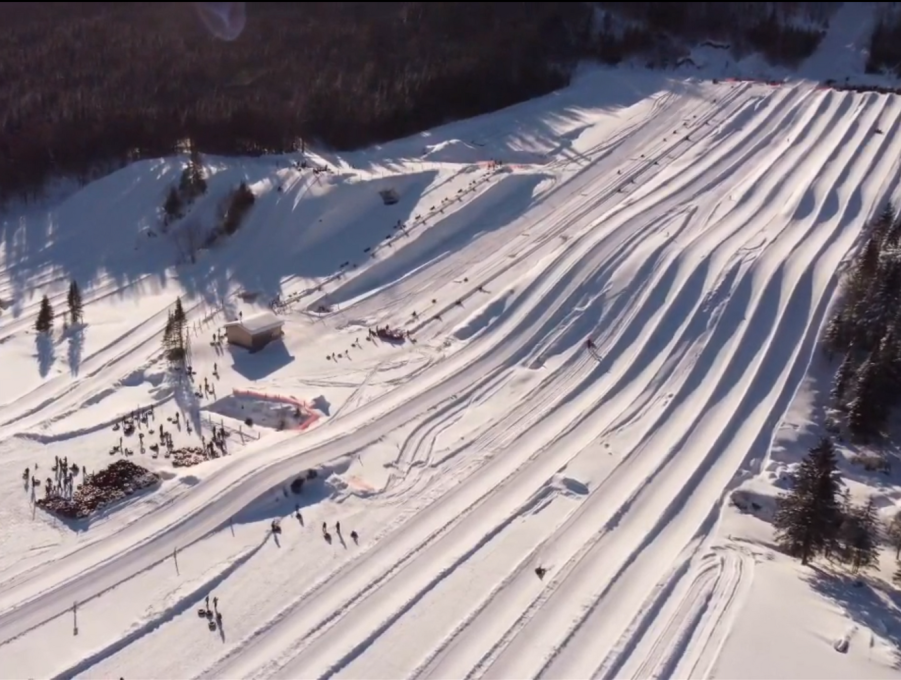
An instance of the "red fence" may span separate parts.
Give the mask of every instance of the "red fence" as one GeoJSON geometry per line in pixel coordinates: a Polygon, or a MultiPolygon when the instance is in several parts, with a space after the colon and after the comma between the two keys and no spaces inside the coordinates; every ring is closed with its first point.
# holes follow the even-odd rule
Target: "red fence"
{"type": "Polygon", "coordinates": [[[245,396],[268,401],[274,401],[288,404],[294,406],[304,414],[305,418],[303,422],[293,429],[300,431],[304,431],[313,425],[320,419],[321,415],[306,402],[297,399],[293,397],[260,392],[257,391],[233,389],[233,395],[237,397],[245,396]]]}

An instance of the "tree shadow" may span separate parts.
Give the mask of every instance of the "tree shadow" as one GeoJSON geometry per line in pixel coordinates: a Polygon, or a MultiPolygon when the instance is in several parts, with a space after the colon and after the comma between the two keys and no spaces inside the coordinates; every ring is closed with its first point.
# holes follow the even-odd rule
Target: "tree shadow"
{"type": "Polygon", "coordinates": [[[67,355],[71,376],[77,376],[78,374],[83,355],[85,332],[85,328],[83,324],[78,324],[70,327],[67,332],[68,349],[67,355]]]}
{"type": "Polygon", "coordinates": [[[893,646],[893,667],[901,670],[901,598],[895,593],[891,593],[882,583],[870,578],[839,573],[831,573],[813,565],[813,572],[806,579],[811,588],[843,609],[854,622],[873,631],[893,646]]]}
{"type": "Polygon", "coordinates": [[[184,414],[184,418],[188,421],[196,434],[202,430],[200,401],[196,395],[194,382],[180,365],[171,369],[169,373],[172,387],[174,400],[180,411],[184,414]]]}
{"type": "MultiPolygon", "coordinates": [[[[314,175],[312,170],[290,171],[270,158],[207,160],[220,167],[208,178],[208,192],[196,201],[191,213],[201,220],[216,214],[218,202],[241,180],[255,187],[257,202],[238,232],[199,257],[197,264],[177,267],[177,277],[189,300],[199,296],[211,303],[226,297],[231,284],[274,297],[287,279],[331,277],[371,259],[364,249],[381,243],[397,222],[414,219],[422,198],[437,180],[433,163],[452,163],[471,173],[494,158],[509,163],[543,163],[556,158],[582,165],[595,161],[576,143],[585,128],[585,112],[621,110],[655,93],[677,88],[692,96],[692,85],[671,80],[666,74],[606,69],[578,76],[572,86],[515,106],[499,117],[467,119],[357,152],[331,154],[331,164],[383,170],[396,166],[399,173],[360,181],[359,173],[314,175]],[[399,191],[400,202],[384,206],[378,192],[389,187],[399,191]],[[422,164],[419,172],[410,176],[410,162],[422,164]]],[[[86,290],[95,284],[114,282],[120,296],[137,296],[143,289],[167,287],[177,251],[171,238],[160,230],[159,213],[166,187],[178,181],[185,157],[139,161],[91,183],[48,208],[28,205],[0,217],[0,244],[4,246],[17,317],[33,293],[32,281],[38,273],[52,268],[65,278],[78,280],[86,290]]]]}
{"type": "Polygon", "coordinates": [[[364,248],[378,245],[396,223],[410,220],[419,201],[436,179],[438,173],[433,170],[381,178],[369,178],[363,181],[334,174],[313,175],[312,170],[297,171],[287,176],[270,162],[230,159],[228,171],[212,176],[208,193],[193,210],[202,212],[201,202],[220,201],[225,189],[223,175],[256,184],[256,202],[237,232],[213,245],[195,264],[178,267],[178,278],[189,298],[200,297],[206,300],[225,300],[232,286],[254,292],[269,300],[282,292],[282,283],[288,279],[338,279],[349,268],[369,261],[364,248]],[[397,205],[384,206],[378,191],[392,187],[402,195],[397,205]]]}
{"type": "Polygon", "coordinates": [[[56,358],[56,351],[52,336],[48,333],[37,333],[35,340],[36,354],[40,376],[46,378],[56,358]]]}

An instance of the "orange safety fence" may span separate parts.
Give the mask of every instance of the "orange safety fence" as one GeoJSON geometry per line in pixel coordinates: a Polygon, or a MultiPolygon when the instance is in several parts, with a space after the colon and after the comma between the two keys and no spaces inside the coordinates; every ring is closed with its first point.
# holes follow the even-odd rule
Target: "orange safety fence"
{"type": "Polygon", "coordinates": [[[304,413],[305,417],[303,422],[293,429],[299,431],[303,431],[307,429],[317,422],[321,416],[308,403],[289,396],[279,395],[249,390],[243,390],[234,388],[233,395],[237,397],[245,396],[270,401],[274,401],[293,405],[304,413]]]}

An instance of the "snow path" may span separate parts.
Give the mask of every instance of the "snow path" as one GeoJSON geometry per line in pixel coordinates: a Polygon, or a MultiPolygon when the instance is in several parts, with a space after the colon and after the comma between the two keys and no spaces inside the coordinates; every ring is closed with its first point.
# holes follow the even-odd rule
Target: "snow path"
{"type": "MultiPolygon", "coordinates": [[[[338,310],[311,325],[330,338],[363,336],[363,325],[406,324],[419,341],[396,359],[355,360],[345,401],[307,433],[271,433],[197,473],[190,486],[144,508],[139,520],[110,525],[47,556],[0,572],[0,667],[78,609],[115,601],[116,592],[147,578],[170,578],[172,554],[202,555],[205,546],[241,539],[246,547],[129,630],[111,630],[83,649],[77,646],[27,671],[53,677],[165,675],[164,648],[193,678],[669,678],[710,676],[755,575],[755,556],[714,535],[727,491],[763,468],[773,435],[805,375],[836,286],[836,274],[867,217],[896,186],[901,147],[901,101],[897,97],[749,83],[681,83],[619,110],[585,118],[564,154],[468,178],[468,171],[440,174],[423,206],[443,205],[423,227],[317,295],[305,295],[299,304],[308,312],[328,303],[338,310]],[[325,514],[305,507],[310,527],[348,515],[379,517],[347,551],[317,546],[288,558],[261,535],[270,515],[248,521],[259,539],[233,538],[238,523],[301,471],[328,464],[352,468],[372,492],[345,492],[325,514]],[[289,589],[229,620],[227,637],[201,644],[163,632],[186,623],[214,586],[224,602],[253,596],[254,582],[275,565],[298,575],[289,589]],[[584,349],[591,336],[598,358],[584,349]]],[[[85,355],[76,379],[64,374],[32,386],[0,409],[3,436],[31,435],[48,421],[62,422],[107,396],[109,384],[152,361],[169,301],[144,305],[142,317],[85,355]]],[[[306,385],[337,383],[341,369],[322,359],[305,358],[306,385]]],[[[86,296],[89,310],[129,286],[109,280],[86,296]]],[[[279,203],[312,186],[293,179],[283,182],[279,203]]],[[[23,333],[23,321],[0,316],[0,333],[23,333]]],[[[250,265],[228,250],[235,280],[250,265]]],[[[266,224],[278,220],[279,205],[263,203],[266,224]]],[[[188,308],[196,315],[212,313],[199,299],[188,308]]],[[[299,291],[314,290],[307,277],[297,277],[299,291]]]]}

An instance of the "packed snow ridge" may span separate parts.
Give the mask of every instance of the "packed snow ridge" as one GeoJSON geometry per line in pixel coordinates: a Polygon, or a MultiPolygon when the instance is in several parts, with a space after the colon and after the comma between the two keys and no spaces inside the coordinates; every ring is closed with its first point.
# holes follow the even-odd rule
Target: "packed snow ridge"
{"type": "Polygon", "coordinates": [[[897,677],[898,599],[867,603],[867,617],[848,599],[811,588],[801,567],[773,549],[767,521],[735,511],[730,493],[742,484],[769,484],[774,438],[804,426],[805,386],[843,263],[857,243],[865,220],[897,189],[901,141],[901,97],[792,84],[674,82],[654,74],[597,72],[556,95],[350,157],[267,158],[241,161],[203,158],[208,190],[164,234],[158,213],[184,159],[139,163],[90,185],[50,208],[31,208],[5,217],[0,323],[0,461],[0,666],[7,677],[242,678],[586,678],[897,677]],[[256,198],[239,230],[187,261],[178,234],[214,218],[225,195],[243,180],[256,198]],[[248,352],[224,325],[273,308],[283,325],[263,348],[248,352]],[[190,376],[167,363],[160,340],[178,297],[186,314],[190,376]],[[101,505],[86,518],[68,519],[39,506],[45,494],[73,494],[101,505]],[[83,292],[83,323],[61,328],[69,281],[75,279],[83,292]],[[56,311],[55,331],[39,338],[32,327],[44,294],[56,311]],[[124,459],[157,475],[132,477],[131,465],[98,472],[124,459]],[[130,493],[107,499],[101,479],[130,493]]]}

